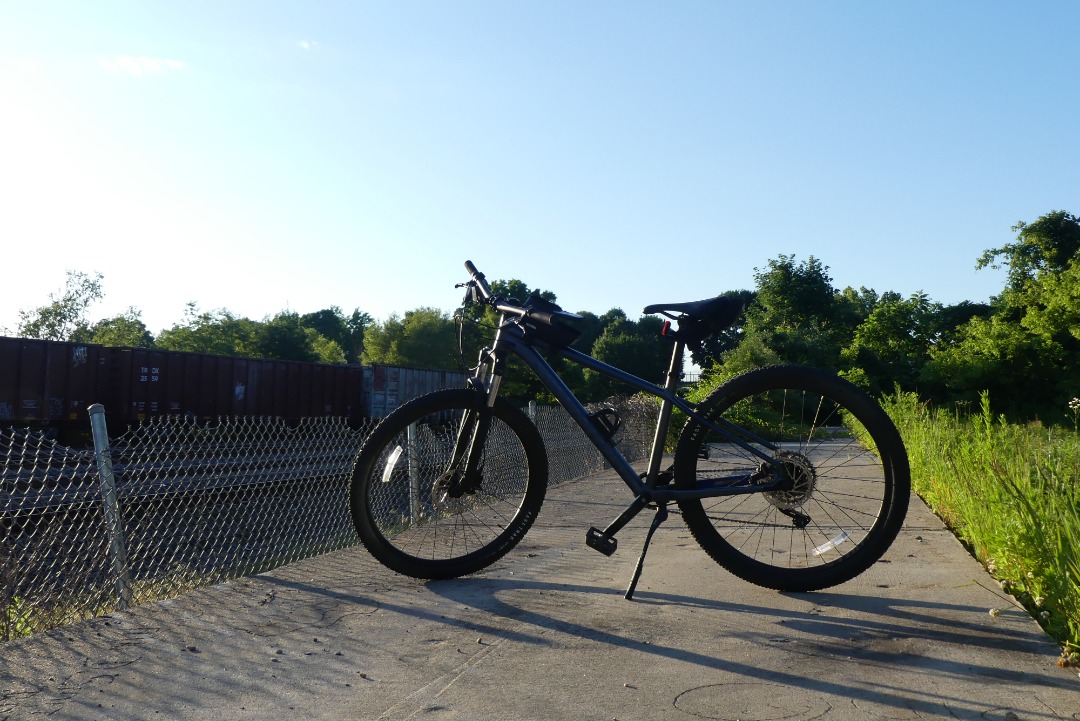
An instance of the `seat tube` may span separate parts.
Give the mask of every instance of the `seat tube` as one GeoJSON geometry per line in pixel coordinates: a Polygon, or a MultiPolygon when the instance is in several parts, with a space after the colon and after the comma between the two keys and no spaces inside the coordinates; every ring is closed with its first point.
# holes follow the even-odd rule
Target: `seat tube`
{"type": "MultiPolygon", "coordinates": [[[[663,455],[673,407],[671,399],[663,398],[656,428],[648,470],[647,481],[651,485],[655,483],[659,473],[663,455]]],[[[677,339],[673,348],[670,366],[668,371],[664,388],[673,394],[677,388],[682,376],[682,368],[685,345],[684,341],[677,339]]]]}

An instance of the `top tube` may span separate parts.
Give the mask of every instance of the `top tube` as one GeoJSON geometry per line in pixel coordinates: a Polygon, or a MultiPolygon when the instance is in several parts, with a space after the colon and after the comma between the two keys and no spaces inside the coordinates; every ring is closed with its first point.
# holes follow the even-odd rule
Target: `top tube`
{"type": "MultiPolygon", "coordinates": [[[[614,447],[592,426],[584,406],[544,358],[531,347],[522,330],[516,323],[507,327],[497,338],[497,343],[522,358],[538,378],[567,410],[590,439],[626,480],[628,484],[635,485],[623,473],[628,473],[637,482],[637,476],[614,447]],[[623,462],[616,463],[606,450],[608,446],[623,462]]],[[[711,421],[698,414],[695,406],[663,387],[640,378],[567,346],[556,346],[553,351],[559,356],[608,376],[637,390],[659,398],[753,454],[770,463],[774,459],[751,444],[758,444],[773,451],[772,444],[749,431],[721,417],[711,421]]],[[[549,325],[558,315],[512,304],[493,294],[484,276],[470,260],[464,263],[472,279],[469,285],[480,297],[476,299],[497,309],[500,313],[533,319],[549,325]]]]}

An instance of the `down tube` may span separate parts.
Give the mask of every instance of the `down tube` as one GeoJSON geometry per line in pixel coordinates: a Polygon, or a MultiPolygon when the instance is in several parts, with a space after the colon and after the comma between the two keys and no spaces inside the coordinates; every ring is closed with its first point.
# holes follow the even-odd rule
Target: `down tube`
{"type": "Polygon", "coordinates": [[[589,419],[587,411],[565,383],[538,352],[525,344],[514,343],[514,352],[528,365],[541,381],[552,393],[581,429],[628,486],[636,493],[643,493],[647,488],[630,464],[614,445],[601,434],[589,419]]]}

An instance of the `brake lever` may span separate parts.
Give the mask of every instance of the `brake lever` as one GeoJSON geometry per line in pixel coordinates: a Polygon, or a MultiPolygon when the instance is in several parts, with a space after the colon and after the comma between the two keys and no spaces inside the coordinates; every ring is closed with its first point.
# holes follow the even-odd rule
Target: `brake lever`
{"type": "Polygon", "coordinates": [[[480,295],[475,280],[471,280],[466,282],[455,284],[454,288],[466,288],[466,293],[462,303],[463,307],[473,303],[481,302],[480,295]]]}

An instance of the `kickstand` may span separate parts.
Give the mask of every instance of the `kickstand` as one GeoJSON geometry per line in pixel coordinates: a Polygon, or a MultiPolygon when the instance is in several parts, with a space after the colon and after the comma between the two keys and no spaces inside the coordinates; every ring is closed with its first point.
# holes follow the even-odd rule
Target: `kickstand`
{"type": "Polygon", "coordinates": [[[625,600],[631,600],[635,589],[641,575],[646,554],[653,535],[661,523],[667,519],[668,514],[666,501],[658,504],[654,518],[647,533],[646,538],[631,581],[624,595],[625,600]]]}

